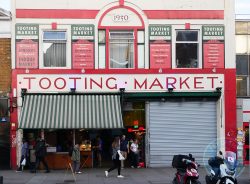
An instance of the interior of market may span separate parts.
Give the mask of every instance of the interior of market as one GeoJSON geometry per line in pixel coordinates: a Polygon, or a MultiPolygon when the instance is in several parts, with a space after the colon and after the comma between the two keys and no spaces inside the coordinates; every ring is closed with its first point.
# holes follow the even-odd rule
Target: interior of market
{"type": "MultiPolygon", "coordinates": [[[[40,137],[44,139],[46,143],[47,147],[47,151],[46,160],[48,164],[51,169],[63,169],[67,168],[68,162],[70,161],[70,157],[69,152],[73,145],[78,144],[80,145],[81,162],[80,167],[81,168],[104,167],[109,167],[112,165],[112,161],[111,157],[112,153],[112,143],[115,137],[125,135],[128,143],[128,147],[130,146],[134,139],[138,139],[139,151],[139,163],[142,167],[145,166],[145,132],[146,127],[145,120],[145,102],[123,102],[122,112],[124,127],[123,129],[83,129],[85,128],[76,129],[23,129],[23,138],[28,142],[30,155],[29,162],[35,162],[35,148],[36,140],[40,137]],[[100,145],[101,145],[101,149],[96,149],[100,145]],[[98,157],[99,150],[101,158],[98,157]]],[[[124,163],[124,167],[131,167],[130,153],[124,163]]]]}

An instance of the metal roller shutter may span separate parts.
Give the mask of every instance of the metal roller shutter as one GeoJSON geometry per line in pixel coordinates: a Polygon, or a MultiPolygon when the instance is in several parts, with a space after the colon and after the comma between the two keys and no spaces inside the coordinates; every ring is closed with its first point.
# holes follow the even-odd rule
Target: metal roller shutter
{"type": "MultiPolygon", "coordinates": [[[[201,100],[197,101],[189,101],[183,100],[185,101],[150,102],[149,110],[149,133],[150,131],[149,140],[149,163],[150,167],[160,167],[171,166],[172,162],[173,155],[178,154],[188,154],[191,152],[201,166],[203,163],[203,155],[206,148],[211,142],[216,140],[217,136],[217,124],[216,101],[205,101],[201,100]]],[[[216,144],[214,147],[209,151],[213,153],[207,154],[205,155],[214,155],[216,152],[216,144]]],[[[206,157],[204,160],[208,160],[206,157]]]]}

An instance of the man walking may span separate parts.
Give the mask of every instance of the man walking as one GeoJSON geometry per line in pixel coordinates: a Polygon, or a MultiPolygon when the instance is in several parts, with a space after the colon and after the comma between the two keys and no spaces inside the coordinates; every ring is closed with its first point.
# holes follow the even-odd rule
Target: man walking
{"type": "MultiPolygon", "coordinates": [[[[35,148],[36,160],[36,164],[35,168],[37,169],[39,167],[40,163],[41,162],[42,162],[46,170],[46,173],[49,173],[50,171],[47,164],[45,160],[46,152],[46,145],[44,140],[40,138],[39,138],[36,144],[35,148]]],[[[36,173],[36,170],[35,171],[36,173]]]]}

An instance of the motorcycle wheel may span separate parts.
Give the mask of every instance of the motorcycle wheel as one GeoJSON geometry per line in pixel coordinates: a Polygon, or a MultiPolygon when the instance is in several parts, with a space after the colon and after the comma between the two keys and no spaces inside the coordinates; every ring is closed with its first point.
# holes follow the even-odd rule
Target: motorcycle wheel
{"type": "Polygon", "coordinates": [[[206,180],[206,184],[211,184],[211,181],[210,176],[206,175],[205,180],[206,180]]]}
{"type": "Polygon", "coordinates": [[[178,184],[176,178],[174,178],[172,182],[172,184],[178,184]]]}
{"type": "Polygon", "coordinates": [[[190,179],[188,179],[186,183],[187,184],[201,184],[201,182],[197,180],[193,181],[190,179]]]}

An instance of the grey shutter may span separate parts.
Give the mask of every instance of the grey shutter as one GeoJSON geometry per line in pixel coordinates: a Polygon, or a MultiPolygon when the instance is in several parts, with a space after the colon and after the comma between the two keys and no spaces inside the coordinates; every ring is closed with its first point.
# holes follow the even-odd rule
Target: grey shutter
{"type": "Polygon", "coordinates": [[[185,101],[167,102],[150,102],[149,111],[149,133],[150,131],[149,140],[149,167],[160,167],[171,166],[173,155],[178,154],[187,154],[192,153],[198,162],[203,166],[203,160],[207,162],[208,157],[216,153],[217,146],[213,144],[206,150],[207,146],[212,143],[216,143],[217,133],[217,124],[216,101],[185,101]],[[206,151],[205,158],[203,158],[205,149],[206,151]]]}

